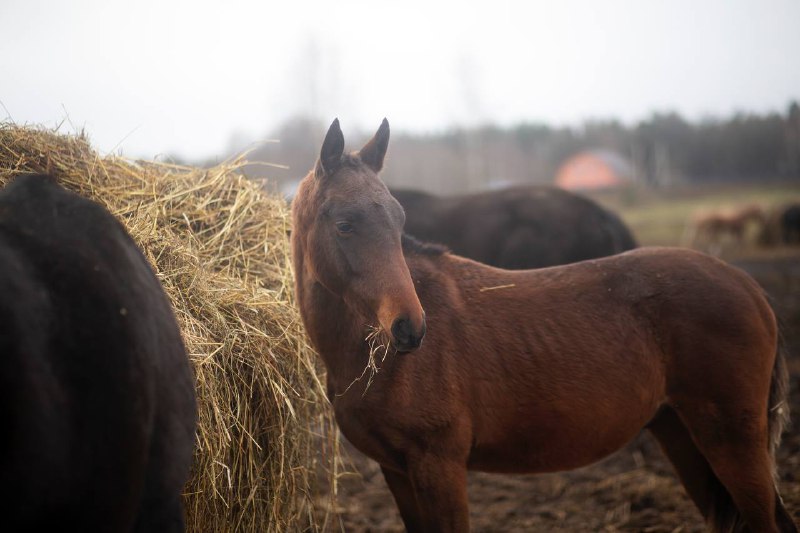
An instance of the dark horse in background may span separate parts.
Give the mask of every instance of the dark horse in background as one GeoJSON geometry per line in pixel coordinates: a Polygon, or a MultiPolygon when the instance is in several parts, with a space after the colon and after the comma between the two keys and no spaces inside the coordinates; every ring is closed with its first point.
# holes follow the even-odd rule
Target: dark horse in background
{"type": "Polygon", "coordinates": [[[781,224],[783,241],[785,244],[796,245],[800,245],[800,203],[787,206],[784,210],[781,217],[781,224]]]}
{"type": "Polygon", "coordinates": [[[779,208],[777,214],[778,221],[779,243],[786,245],[800,245],[800,203],[790,203],[779,208]]]}
{"type": "Polygon", "coordinates": [[[153,270],[121,224],[101,206],[67,191],[46,176],[27,175],[16,178],[0,192],[0,416],[4,430],[0,445],[0,514],[6,531],[178,532],[184,529],[182,490],[189,474],[195,438],[196,412],[193,375],[172,309],[153,270]]]}
{"type": "Polygon", "coordinates": [[[780,245],[800,245],[800,202],[792,202],[774,207],[769,213],[758,239],[759,244],[771,246],[780,245]]]}
{"type": "Polygon", "coordinates": [[[357,448],[379,463],[408,531],[468,531],[467,469],[495,472],[544,472],[571,469],[593,463],[621,448],[645,426],[659,442],[693,501],[714,531],[788,532],[798,531],[779,497],[775,477],[775,450],[788,412],[786,363],[778,345],[776,318],[757,283],[743,272],[712,257],[687,249],[643,248],[610,257],[557,267],[519,271],[500,270],[403,237],[404,211],[378,177],[388,145],[389,127],[385,120],[376,134],[359,152],[347,154],[338,120],[328,130],[316,167],[303,180],[293,203],[292,244],[298,307],[312,343],[326,364],[328,393],[341,431],[357,448]],[[368,329],[382,329],[387,351],[377,357],[365,337],[368,329]],[[376,374],[365,376],[371,358],[380,366],[376,374]]]}
{"type": "Polygon", "coordinates": [[[545,186],[518,186],[510,188],[460,196],[441,197],[414,190],[391,189],[391,193],[404,209],[406,217],[405,232],[421,240],[444,244],[456,254],[490,265],[508,269],[530,269],[565,264],[612,255],[635,248],[637,244],[630,231],[618,216],[589,199],[557,188],[545,186]]]}

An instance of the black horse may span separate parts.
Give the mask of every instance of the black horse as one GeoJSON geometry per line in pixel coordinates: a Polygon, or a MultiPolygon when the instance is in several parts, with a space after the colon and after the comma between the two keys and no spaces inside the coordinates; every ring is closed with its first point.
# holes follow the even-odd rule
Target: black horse
{"type": "Polygon", "coordinates": [[[789,245],[795,245],[800,244],[800,203],[797,203],[786,206],[781,215],[781,234],[783,243],[789,245]]]}
{"type": "Polygon", "coordinates": [[[0,513],[5,531],[183,531],[184,524],[181,492],[189,474],[195,440],[196,414],[193,374],[172,309],[152,269],[122,225],[102,207],[63,189],[46,175],[20,176],[0,191],[0,417],[4,433],[0,441],[0,513]]]}
{"type": "Polygon", "coordinates": [[[528,269],[564,264],[616,254],[636,247],[637,243],[629,230],[618,216],[586,198],[557,188],[542,186],[519,186],[506,189],[452,197],[439,197],[418,191],[392,189],[391,194],[400,202],[406,213],[405,231],[420,239],[447,245],[456,255],[462,255],[486,264],[508,269],[528,269]]]}
{"type": "Polygon", "coordinates": [[[757,240],[759,244],[766,246],[795,245],[800,245],[800,202],[793,202],[785,204],[779,205],[770,210],[767,216],[757,240]]]}

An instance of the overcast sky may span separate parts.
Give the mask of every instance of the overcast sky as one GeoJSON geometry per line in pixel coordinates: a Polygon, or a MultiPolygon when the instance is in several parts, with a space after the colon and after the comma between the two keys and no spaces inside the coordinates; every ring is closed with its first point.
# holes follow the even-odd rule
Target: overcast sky
{"type": "Polygon", "coordinates": [[[690,118],[727,115],[735,111],[784,111],[791,99],[800,99],[800,0],[676,0],[416,1],[246,1],[92,0],[72,1],[0,0],[0,119],[53,125],[67,118],[75,128],[85,127],[98,149],[145,157],[167,153],[202,159],[222,154],[237,131],[240,138],[263,137],[289,116],[309,113],[327,122],[338,115],[345,131],[373,130],[386,115],[394,130],[433,131],[452,126],[491,122],[506,124],[528,121],[575,125],[588,118],[617,118],[630,123],[657,111],[675,110],[690,118]]]}

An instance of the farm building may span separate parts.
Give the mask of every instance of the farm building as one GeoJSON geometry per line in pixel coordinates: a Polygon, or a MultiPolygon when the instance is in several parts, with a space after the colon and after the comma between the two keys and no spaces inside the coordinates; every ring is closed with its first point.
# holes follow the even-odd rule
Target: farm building
{"type": "Polygon", "coordinates": [[[568,190],[591,190],[624,187],[632,182],[634,173],[632,164],[618,153],[608,150],[599,149],[581,152],[573,156],[561,165],[556,175],[555,184],[559,187],[568,190]]]}

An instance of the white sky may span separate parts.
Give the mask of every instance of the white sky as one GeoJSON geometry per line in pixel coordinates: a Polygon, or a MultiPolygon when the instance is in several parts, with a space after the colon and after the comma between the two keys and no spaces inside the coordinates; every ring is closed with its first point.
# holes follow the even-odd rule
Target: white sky
{"type": "Polygon", "coordinates": [[[289,116],[310,112],[327,122],[338,115],[346,131],[373,130],[386,115],[394,130],[429,131],[456,125],[542,121],[557,125],[578,123],[587,118],[617,118],[630,123],[656,111],[675,110],[691,118],[742,111],[785,111],[790,99],[800,99],[800,0],[622,0],[362,1],[256,1],[84,0],[77,1],[0,0],[0,119],[9,117],[18,123],[56,124],[66,117],[75,128],[85,127],[98,149],[146,157],[167,153],[202,159],[223,154],[234,132],[246,137],[263,137],[289,116]]]}

